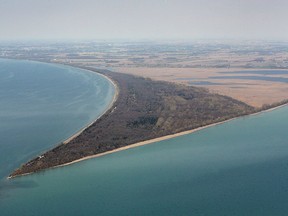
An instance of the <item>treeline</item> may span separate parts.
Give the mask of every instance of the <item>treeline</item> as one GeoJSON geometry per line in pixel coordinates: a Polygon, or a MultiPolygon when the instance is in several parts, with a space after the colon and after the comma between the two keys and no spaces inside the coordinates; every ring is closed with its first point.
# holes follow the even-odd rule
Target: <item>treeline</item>
{"type": "Polygon", "coordinates": [[[270,104],[265,104],[260,108],[257,109],[257,111],[262,111],[270,109],[276,107],[283,105],[288,104],[288,99],[284,100],[282,100],[282,101],[270,104]]]}

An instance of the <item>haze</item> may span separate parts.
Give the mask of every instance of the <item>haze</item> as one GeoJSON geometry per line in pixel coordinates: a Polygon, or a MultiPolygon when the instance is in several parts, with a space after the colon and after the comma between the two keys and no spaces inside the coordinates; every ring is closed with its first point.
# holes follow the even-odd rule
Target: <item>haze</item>
{"type": "Polygon", "coordinates": [[[162,39],[188,39],[211,38],[228,39],[232,38],[243,39],[279,39],[284,40],[288,39],[288,28],[287,24],[288,16],[288,1],[284,0],[179,0],[61,0],[0,0],[0,40],[39,39],[162,39]]]}

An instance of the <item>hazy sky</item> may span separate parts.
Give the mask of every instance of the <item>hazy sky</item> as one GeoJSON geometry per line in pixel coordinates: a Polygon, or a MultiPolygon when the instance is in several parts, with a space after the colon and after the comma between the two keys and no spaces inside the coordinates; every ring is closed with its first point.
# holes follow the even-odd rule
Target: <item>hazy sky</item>
{"type": "Polygon", "coordinates": [[[169,39],[228,38],[261,39],[281,39],[288,40],[288,0],[0,0],[0,39],[97,39],[158,39],[162,38],[169,39]]]}

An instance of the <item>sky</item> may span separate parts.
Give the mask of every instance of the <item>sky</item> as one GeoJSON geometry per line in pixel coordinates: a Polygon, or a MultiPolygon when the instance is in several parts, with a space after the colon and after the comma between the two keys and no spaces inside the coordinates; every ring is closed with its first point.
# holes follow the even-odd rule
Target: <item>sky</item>
{"type": "Polygon", "coordinates": [[[135,40],[140,39],[233,39],[261,39],[284,40],[288,39],[288,0],[0,0],[0,40],[43,39],[129,39],[135,40]]]}

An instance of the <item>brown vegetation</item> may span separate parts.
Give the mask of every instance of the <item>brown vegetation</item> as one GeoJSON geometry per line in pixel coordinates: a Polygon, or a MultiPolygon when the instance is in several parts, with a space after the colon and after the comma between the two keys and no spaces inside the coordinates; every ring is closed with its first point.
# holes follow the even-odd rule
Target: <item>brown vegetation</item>
{"type": "MultiPolygon", "coordinates": [[[[179,83],[187,85],[194,85],[193,82],[204,82],[204,84],[196,85],[206,88],[211,92],[231,97],[244,102],[252,106],[259,108],[266,104],[272,104],[287,99],[288,85],[287,83],[283,83],[270,81],[252,80],[243,80],[235,78],[239,74],[231,74],[231,79],[210,79],[213,77],[223,76],[223,72],[241,71],[245,71],[245,69],[241,68],[226,69],[220,68],[156,68],[126,67],[128,68],[116,68],[117,72],[150,78],[154,80],[159,80],[179,83]],[[206,81],[209,84],[205,84],[206,81]]],[[[283,74],[281,77],[288,78],[288,75],[283,74]]],[[[253,76],[252,72],[251,74],[246,74],[253,76]]],[[[269,74],[265,76],[269,78],[269,74]]],[[[270,75],[275,77],[276,75],[270,75]]]]}

